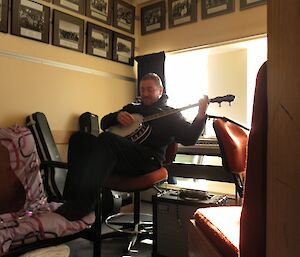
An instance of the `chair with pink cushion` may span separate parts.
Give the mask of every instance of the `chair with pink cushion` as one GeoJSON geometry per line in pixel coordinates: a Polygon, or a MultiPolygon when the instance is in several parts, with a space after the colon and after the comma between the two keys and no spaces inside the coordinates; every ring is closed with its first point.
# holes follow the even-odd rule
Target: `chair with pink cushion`
{"type": "Polygon", "coordinates": [[[56,202],[48,202],[40,172],[40,163],[37,152],[35,141],[29,129],[25,127],[17,126],[6,128],[0,128],[0,256],[17,256],[26,252],[34,249],[52,245],[56,245],[76,238],[85,236],[95,219],[94,212],[79,220],[70,222],[53,211],[62,203],[56,202]]]}

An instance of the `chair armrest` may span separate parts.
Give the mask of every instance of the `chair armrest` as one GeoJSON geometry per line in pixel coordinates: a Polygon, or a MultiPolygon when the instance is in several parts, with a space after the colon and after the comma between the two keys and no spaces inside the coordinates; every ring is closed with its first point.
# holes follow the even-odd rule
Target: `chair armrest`
{"type": "Polygon", "coordinates": [[[42,161],[40,165],[40,166],[42,169],[48,167],[57,168],[68,169],[68,163],[64,162],[56,161],[42,161]]]}
{"type": "Polygon", "coordinates": [[[240,127],[248,131],[251,129],[239,123],[238,122],[231,119],[223,116],[207,115],[208,119],[212,118],[213,119],[223,119],[223,120],[231,122],[240,127]]]}

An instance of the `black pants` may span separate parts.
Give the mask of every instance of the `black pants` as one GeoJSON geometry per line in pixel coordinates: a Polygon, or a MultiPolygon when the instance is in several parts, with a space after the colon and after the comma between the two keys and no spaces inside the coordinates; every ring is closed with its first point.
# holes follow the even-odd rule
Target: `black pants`
{"type": "Polygon", "coordinates": [[[133,143],[127,139],[107,132],[103,132],[97,137],[87,133],[81,132],[77,132],[71,136],[69,143],[68,158],[68,164],[69,168],[64,191],[64,198],[68,201],[81,208],[92,210],[94,208],[99,190],[105,184],[105,180],[109,174],[117,174],[121,176],[134,176],[143,174],[152,171],[161,167],[160,162],[148,152],[142,145],[133,143]]]}

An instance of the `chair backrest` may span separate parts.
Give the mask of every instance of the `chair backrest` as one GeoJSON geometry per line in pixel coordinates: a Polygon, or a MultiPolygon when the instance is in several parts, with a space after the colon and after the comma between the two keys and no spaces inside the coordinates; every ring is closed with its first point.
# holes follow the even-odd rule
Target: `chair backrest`
{"type": "MultiPolygon", "coordinates": [[[[26,117],[26,125],[31,131],[34,137],[36,143],[39,156],[41,162],[45,162],[52,161],[61,162],[61,158],[50,128],[49,124],[46,117],[44,113],[40,112],[36,112],[26,117]]],[[[53,167],[48,166],[44,168],[44,175],[43,179],[44,181],[45,189],[48,195],[49,201],[54,201],[63,199],[63,191],[67,174],[67,170],[61,168],[53,167]]]]}
{"type": "Polygon", "coordinates": [[[165,155],[165,159],[164,164],[165,165],[171,164],[175,159],[178,148],[178,143],[174,142],[170,143],[167,147],[165,155]]]}
{"type": "Polygon", "coordinates": [[[79,125],[80,131],[86,132],[91,134],[95,136],[98,136],[99,134],[99,122],[98,115],[88,112],[84,112],[86,113],[82,113],[79,117],[79,125]]]}
{"type": "Polygon", "coordinates": [[[236,123],[234,123],[229,120],[225,118],[219,118],[213,121],[213,125],[218,141],[221,153],[223,166],[225,170],[233,174],[233,177],[236,185],[236,189],[241,198],[243,195],[243,179],[246,168],[247,152],[248,138],[249,134],[247,130],[244,129],[236,123]]]}
{"type": "Polygon", "coordinates": [[[258,73],[256,81],[256,85],[253,108],[252,123],[248,145],[248,154],[246,175],[244,192],[245,192],[241,217],[240,238],[240,257],[251,257],[255,256],[260,257],[266,256],[266,184],[267,150],[268,120],[267,95],[267,63],[265,62],[261,67],[258,73]]]}

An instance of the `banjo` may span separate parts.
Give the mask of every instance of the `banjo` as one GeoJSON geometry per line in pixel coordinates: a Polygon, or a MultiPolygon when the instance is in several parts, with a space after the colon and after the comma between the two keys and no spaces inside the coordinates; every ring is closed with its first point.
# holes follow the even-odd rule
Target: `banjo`
{"type": "MultiPolygon", "coordinates": [[[[199,105],[199,103],[194,103],[196,104],[191,104],[177,109],[173,109],[162,111],[156,114],[150,115],[145,117],[140,114],[131,114],[135,121],[131,125],[127,126],[122,126],[120,125],[112,126],[106,130],[120,136],[125,137],[136,143],[142,143],[150,134],[153,128],[149,125],[145,125],[144,123],[157,119],[173,114],[177,113],[190,108],[195,107],[199,105]]],[[[229,106],[233,100],[234,102],[235,96],[233,95],[228,95],[224,96],[220,96],[213,98],[208,101],[211,103],[219,103],[220,107],[222,102],[229,102],[229,106]]]]}

